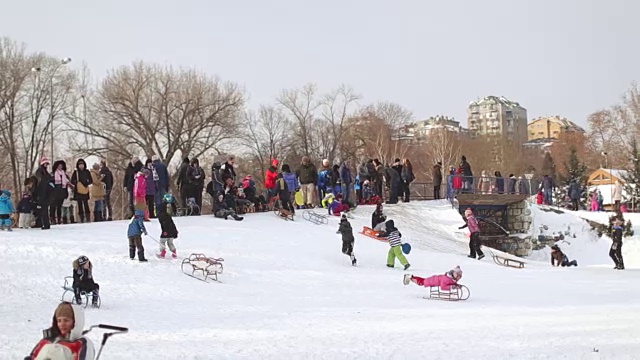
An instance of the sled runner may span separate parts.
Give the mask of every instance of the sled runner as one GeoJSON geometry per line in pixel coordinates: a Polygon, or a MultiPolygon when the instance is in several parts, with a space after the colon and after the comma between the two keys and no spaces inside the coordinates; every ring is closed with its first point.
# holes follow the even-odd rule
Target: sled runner
{"type": "Polygon", "coordinates": [[[466,286],[458,284],[459,285],[452,285],[450,290],[442,290],[439,286],[431,287],[429,289],[429,296],[423,297],[426,299],[440,300],[449,301],[456,301],[467,300],[470,296],[470,290],[466,286]]]}
{"type": "Polygon", "coordinates": [[[499,256],[494,254],[491,254],[492,257],[495,263],[502,266],[516,268],[523,268],[525,267],[525,263],[521,261],[499,256]]]}
{"type": "Polygon", "coordinates": [[[195,200],[195,198],[188,198],[187,200],[186,207],[181,207],[176,209],[176,216],[184,216],[199,215],[200,213],[200,208],[197,204],[195,200]]]}
{"type": "Polygon", "coordinates": [[[203,254],[192,253],[189,257],[184,259],[181,264],[181,268],[184,274],[195,278],[204,282],[209,282],[208,280],[218,281],[218,274],[223,273],[223,267],[222,262],[225,260],[221,258],[210,258],[203,254]],[[196,276],[195,273],[201,274],[201,276],[196,276]]]}
{"type": "MultiPolygon", "coordinates": [[[[64,283],[62,286],[63,290],[64,290],[60,300],[63,302],[67,302],[75,304],[74,297],[75,299],[75,294],[74,290],[72,286],[73,282],[73,276],[68,276],[64,278],[64,283]]],[[[93,296],[92,292],[81,291],[80,295],[83,300],[84,306],[86,309],[91,302],[92,302],[93,296]]],[[[101,296],[98,296],[97,305],[92,306],[96,308],[100,308],[101,304],[101,296]]]]}
{"type": "Polygon", "coordinates": [[[385,238],[383,238],[376,236],[381,233],[379,232],[374,230],[369,227],[365,226],[364,226],[362,231],[359,233],[361,234],[377,240],[380,241],[386,242],[388,240],[385,238]]]}
{"type": "Polygon", "coordinates": [[[290,211],[283,209],[282,208],[280,199],[277,199],[274,203],[273,210],[276,216],[277,216],[285,220],[289,220],[293,221],[294,219],[294,213],[290,211]]]}
{"type": "Polygon", "coordinates": [[[328,217],[327,215],[323,215],[310,210],[308,210],[303,212],[302,217],[306,220],[312,223],[317,225],[328,224],[328,217]]]}

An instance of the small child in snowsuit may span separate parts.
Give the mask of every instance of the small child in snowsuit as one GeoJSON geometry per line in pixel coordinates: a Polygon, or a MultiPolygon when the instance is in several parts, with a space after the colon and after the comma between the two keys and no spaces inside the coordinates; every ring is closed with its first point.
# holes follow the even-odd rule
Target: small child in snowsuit
{"type": "Polygon", "coordinates": [[[0,194],[0,230],[12,231],[12,226],[13,224],[11,216],[16,212],[13,203],[11,199],[11,194],[9,190],[2,190],[0,194]]]}
{"type": "Polygon", "coordinates": [[[560,246],[554,245],[550,248],[552,249],[551,258],[551,262],[552,266],[561,266],[563,267],[578,266],[577,261],[575,260],[569,261],[567,255],[563,253],[559,247],[560,246]]]}
{"type": "Polygon", "coordinates": [[[412,282],[419,286],[430,287],[439,287],[441,290],[448,291],[459,286],[457,283],[462,277],[462,271],[458,265],[455,268],[442,275],[436,275],[426,278],[416,276],[409,274],[405,274],[403,280],[404,285],[407,285],[412,282]]]}
{"type": "Polygon", "coordinates": [[[91,292],[92,304],[93,308],[98,306],[99,288],[99,284],[95,283],[92,274],[92,264],[86,256],[79,256],[73,263],[73,286],[75,297],[75,303],[79,305],[82,304],[82,292],[87,293],[91,292]]]}
{"type": "Polygon", "coordinates": [[[62,223],[65,224],[71,223],[71,224],[75,223],[75,219],[74,210],[76,206],[76,202],[73,196],[74,196],[73,189],[69,187],[68,190],[68,196],[63,200],[62,207],[62,223]]]}
{"type": "Polygon", "coordinates": [[[31,228],[31,225],[33,217],[32,212],[33,214],[34,206],[31,194],[25,191],[22,196],[22,197],[18,204],[17,210],[19,214],[18,227],[24,229],[31,228]]]}
{"type": "Polygon", "coordinates": [[[343,214],[340,221],[339,228],[337,233],[342,235],[342,253],[349,256],[351,260],[353,266],[355,266],[357,261],[353,253],[354,244],[355,240],[353,233],[352,227],[347,219],[346,215],[343,214]]]}
{"type": "Polygon", "coordinates": [[[370,202],[373,196],[373,190],[372,188],[369,180],[365,180],[363,184],[362,185],[362,199],[365,204],[370,204],[370,202]]]}
{"type": "Polygon", "coordinates": [[[177,257],[176,249],[173,242],[178,236],[178,232],[174,222],[170,214],[176,212],[176,207],[175,203],[168,203],[166,197],[164,197],[162,202],[158,208],[158,219],[160,223],[162,232],[160,238],[160,252],[157,257],[164,258],[166,254],[166,248],[168,247],[171,252],[174,259],[178,258],[177,257]]]}
{"type": "Polygon", "coordinates": [[[129,241],[129,255],[131,260],[135,259],[136,251],[137,250],[138,258],[140,262],[145,262],[149,261],[145,258],[144,249],[142,242],[142,234],[147,235],[147,232],[143,222],[145,214],[145,210],[135,210],[134,216],[131,220],[128,226],[128,230],[127,234],[129,241]]]}
{"type": "Polygon", "coordinates": [[[469,228],[470,234],[469,246],[470,250],[469,258],[476,258],[476,254],[478,257],[478,261],[485,257],[481,249],[480,230],[477,220],[474,215],[471,209],[467,208],[465,211],[465,218],[466,224],[458,228],[460,229],[469,228]]]}
{"type": "Polygon", "coordinates": [[[623,222],[619,219],[615,219],[613,226],[612,243],[609,254],[613,260],[615,264],[614,269],[623,270],[625,269],[622,255],[621,250],[622,246],[623,228],[622,226],[623,222]]]}
{"type": "Polygon", "coordinates": [[[388,254],[387,263],[387,267],[393,268],[395,264],[396,257],[401,263],[404,267],[404,271],[411,267],[403,253],[402,249],[401,234],[397,228],[396,228],[393,220],[389,220],[385,223],[386,225],[386,229],[383,233],[376,235],[379,237],[385,238],[388,240],[390,247],[388,254]]]}

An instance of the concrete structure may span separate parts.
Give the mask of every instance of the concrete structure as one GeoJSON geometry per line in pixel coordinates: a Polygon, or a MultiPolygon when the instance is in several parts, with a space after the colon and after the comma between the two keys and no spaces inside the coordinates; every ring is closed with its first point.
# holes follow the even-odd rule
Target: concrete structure
{"type": "Polygon", "coordinates": [[[528,139],[529,141],[543,139],[558,139],[562,133],[569,132],[585,133],[584,129],[572,122],[566,119],[556,115],[557,116],[543,117],[535,119],[527,125],[528,139]]]}
{"type": "Polygon", "coordinates": [[[431,134],[436,131],[441,130],[455,134],[465,135],[467,131],[461,127],[460,123],[452,118],[442,115],[436,115],[438,116],[433,116],[425,120],[414,122],[403,127],[397,136],[394,136],[393,140],[416,142],[426,141],[431,134]]]}
{"type": "Polygon", "coordinates": [[[518,103],[507,99],[503,97],[492,96],[488,96],[480,100],[471,102],[468,107],[468,126],[471,137],[486,136],[498,136],[506,138],[519,144],[527,142],[527,110],[518,103]]]}

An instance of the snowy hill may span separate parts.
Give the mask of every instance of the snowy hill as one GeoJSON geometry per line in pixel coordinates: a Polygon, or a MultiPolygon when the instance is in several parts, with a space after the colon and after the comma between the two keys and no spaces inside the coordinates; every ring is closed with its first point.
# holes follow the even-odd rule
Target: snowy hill
{"type": "MultiPolygon", "coordinates": [[[[158,245],[148,238],[143,239],[149,263],[128,260],[125,222],[57,226],[48,231],[32,230],[0,233],[0,291],[3,295],[0,315],[5,325],[0,332],[0,359],[23,359],[39,339],[42,330],[50,325],[52,312],[61,297],[63,277],[71,275],[71,263],[78,255],[87,255],[94,264],[94,275],[101,288],[103,307],[86,311],[86,325],[102,323],[130,327],[130,333],[109,339],[101,359],[574,359],[634,359],[640,351],[640,291],[637,286],[640,276],[639,263],[629,263],[626,271],[614,271],[606,256],[595,258],[595,248],[609,250],[605,239],[572,239],[572,249],[584,251],[578,268],[551,268],[546,258],[528,262],[526,270],[496,266],[489,257],[481,261],[466,258],[467,236],[457,229],[461,217],[445,202],[418,202],[384,207],[413,248],[409,273],[424,275],[441,274],[459,264],[465,273],[461,282],[471,288],[471,298],[464,302],[450,303],[423,299],[426,290],[413,284],[405,286],[401,282],[404,271],[385,267],[388,244],[356,234],[355,252],[359,266],[351,267],[348,257],[340,253],[341,241],[337,231],[338,218],[332,218],[329,225],[312,225],[298,216],[295,222],[286,222],[269,213],[247,215],[243,223],[204,217],[175,218],[181,236],[175,243],[181,258],[193,252],[225,258],[225,273],[220,276],[221,283],[207,284],[181,274],[179,262],[154,258],[158,245]]],[[[351,220],[355,231],[370,223],[371,207],[359,207],[351,220]]],[[[159,237],[159,225],[154,221],[147,224],[151,236],[159,237]]],[[[88,335],[99,346],[99,333],[88,335]]]]}

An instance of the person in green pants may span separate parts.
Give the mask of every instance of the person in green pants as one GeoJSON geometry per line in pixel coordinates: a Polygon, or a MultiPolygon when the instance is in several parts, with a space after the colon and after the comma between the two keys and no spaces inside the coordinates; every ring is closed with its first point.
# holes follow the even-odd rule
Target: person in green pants
{"type": "Polygon", "coordinates": [[[380,237],[385,238],[388,240],[390,247],[388,254],[387,261],[387,267],[394,268],[396,257],[404,267],[404,270],[407,270],[410,266],[407,260],[402,251],[402,244],[401,239],[402,235],[396,227],[393,220],[389,220],[385,222],[386,230],[382,233],[377,236],[380,237]]]}

